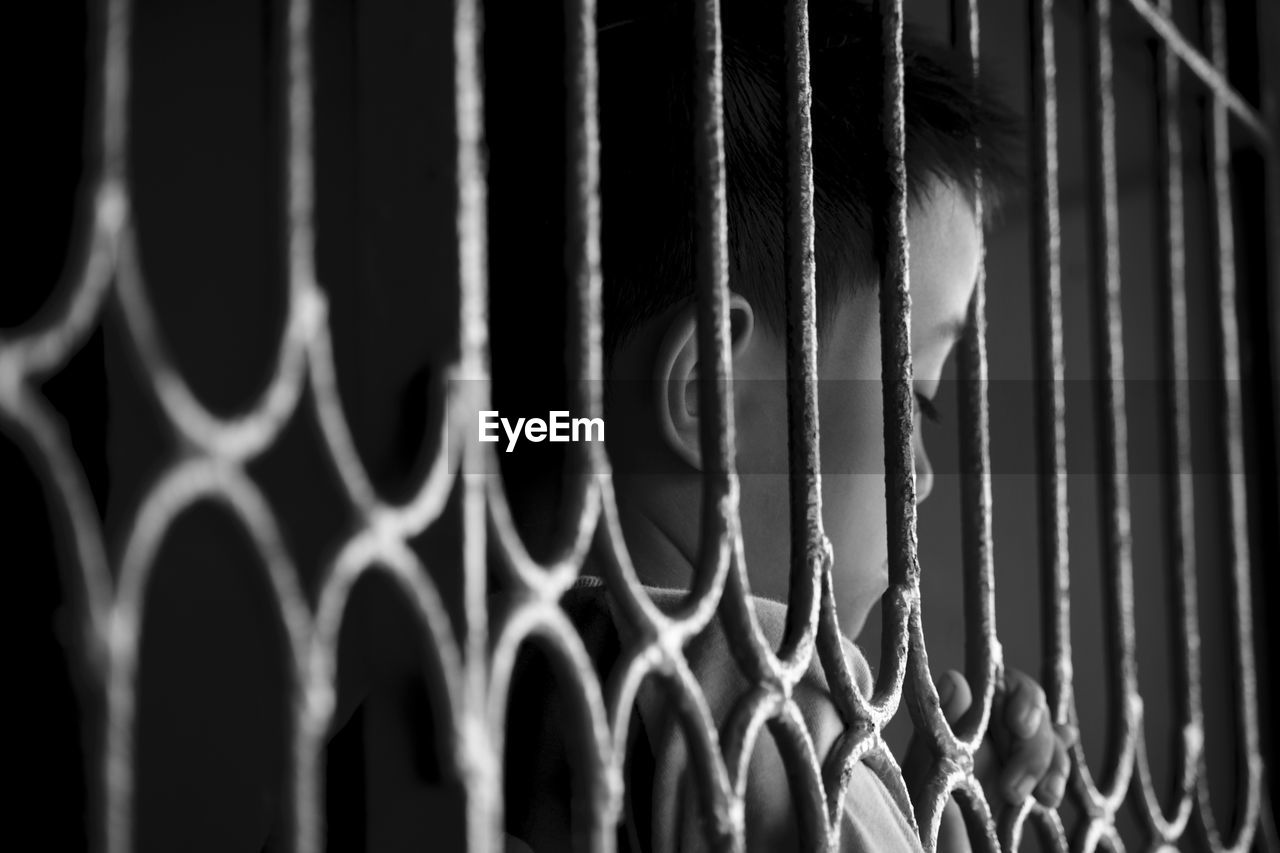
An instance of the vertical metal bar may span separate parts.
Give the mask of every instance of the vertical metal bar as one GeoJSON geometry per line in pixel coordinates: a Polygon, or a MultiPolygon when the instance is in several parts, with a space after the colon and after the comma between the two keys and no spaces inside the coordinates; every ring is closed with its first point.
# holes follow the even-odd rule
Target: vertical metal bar
{"type": "MultiPolygon", "coordinates": [[[[313,64],[311,55],[313,10],[310,0],[291,0],[287,10],[286,33],[286,63],[285,188],[287,216],[287,269],[291,310],[298,310],[293,303],[315,283],[314,148],[313,144],[314,112],[313,64]]],[[[306,745],[318,742],[317,732],[305,730],[315,724],[307,697],[295,695],[303,689],[300,683],[291,683],[294,730],[289,757],[293,770],[293,826],[296,848],[300,851],[319,850],[323,845],[324,830],[322,765],[306,745]]]]}
{"type": "MultiPolygon", "coordinates": [[[[486,182],[483,152],[483,93],[481,51],[481,17],[479,0],[454,0],[454,103],[457,140],[457,228],[459,260],[461,377],[466,399],[459,402],[467,417],[463,423],[473,423],[477,412],[488,405],[488,362],[486,182]]],[[[486,459],[478,443],[466,442],[462,464],[464,473],[463,496],[463,550],[465,631],[463,719],[456,740],[456,766],[463,768],[463,783],[467,792],[467,833],[469,850],[487,852],[496,848],[501,826],[501,766],[482,725],[487,718],[487,654],[488,650],[486,484],[482,472],[486,459]]]]}
{"type": "Polygon", "coordinates": [[[786,30],[788,137],[787,243],[786,247],[787,379],[791,557],[786,631],[780,655],[790,659],[798,650],[813,649],[821,579],[827,547],[822,517],[818,403],[816,276],[814,238],[814,184],[813,180],[808,0],[789,0],[786,30]]]}
{"type": "MultiPolygon", "coordinates": [[[[1233,210],[1231,197],[1230,150],[1227,105],[1215,91],[1211,104],[1209,143],[1213,205],[1211,227],[1216,253],[1217,314],[1223,382],[1222,408],[1225,444],[1223,450],[1229,497],[1223,507],[1229,532],[1227,542],[1235,632],[1238,732],[1243,739],[1239,753],[1245,765],[1243,807],[1236,806],[1240,821],[1230,844],[1224,844],[1214,818],[1208,789],[1207,774],[1202,771],[1199,785],[1200,813],[1214,849],[1247,850],[1257,829],[1262,766],[1258,728],[1251,602],[1251,566],[1248,535],[1239,332],[1236,313],[1237,308],[1233,210]]],[[[1221,0],[1209,0],[1207,26],[1212,64],[1225,75],[1227,66],[1224,9],[1221,0]]]]}
{"type": "MultiPolygon", "coordinates": [[[[1061,240],[1054,12],[1054,0],[1035,0],[1031,7],[1030,33],[1030,107],[1032,139],[1031,154],[1033,177],[1031,218],[1034,332],[1034,365],[1036,406],[1042,617],[1041,621],[1045,687],[1052,717],[1057,724],[1075,721],[1073,666],[1070,623],[1070,589],[1065,418],[1065,370],[1063,349],[1061,240]]],[[[1009,809],[998,830],[1004,850],[1018,849],[1021,831],[1016,812],[1009,809]]],[[[1041,824],[1045,838],[1053,830],[1062,850],[1061,824],[1052,819],[1041,824]]],[[[1078,783],[1083,751],[1078,743],[1073,749],[1074,778],[1078,783]]]]}
{"type": "Polygon", "coordinates": [[[918,613],[919,571],[917,548],[914,461],[912,444],[913,426],[912,368],[908,258],[903,51],[902,46],[902,0],[876,0],[874,8],[882,23],[883,79],[881,114],[885,167],[874,230],[881,273],[880,308],[887,522],[890,589],[886,596],[887,615],[883,622],[882,659],[873,702],[877,705],[896,705],[905,672],[909,641],[922,632],[910,628],[918,613]]]}
{"type": "MultiPolygon", "coordinates": [[[[569,333],[572,337],[570,365],[574,409],[590,417],[602,417],[601,290],[598,105],[597,101],[596,0],[577,0],[566,7],[567,83],[568,184],[566,188],[566,214],[568,221],[566,260],[571,282],[569,333]]],[[[593,768],[599,781],[591,785],[588,845],[591,850],[612,853],[616,844],[613,818],[621,812],[621,779],[604,780],[616,770],[616,763],[601,748],[610,738],[603,718],[587,713],[595,725],[579,735],[574,746],[583,751],[581,766],[593,768]]],[[[570,509],[578,529],[576,538],[586,547],[598,521],[599,494],[594,475],[605,450],[594,443],[582,443],[582,468],[570,486],[575,492],[570,509]]],[[[596,675],[588,668],[578,676],[594,682],[596,675]]],[[[582,783],[593,782],[588,773],[582,783]]]]}
{"type": "MultiPolygon", "coordinates": [[[[1157,133],[1158,179],[1158,278],[1162,371],[1169,379],[1163,402],[1169,433],[1165,448],[1165,470],[1168,481],[1166,509],[1167,564],[1173,587],[1174,622],[1178,627],[1174,653],[1182,737],[1178,745],[1178,797],[1173,818],[1166,817],[1151,781],[1144,742],[1140,742],[1138,758],[1150,827],[1166,844],[1174,844],[1184,831],[1194,802],[1192,797],[1203,738],[1203,720],[1200,706],[1199,629],[1195,568],[1194,491],[1192,472],[1186,292],[1186,261],[1179,72],[1179,60],[1163,39],[1157,39],[1155,49],[1157,133]]],[[[1159,0],[1159,11],[1168,17],[1172,12],[1172,0],[1159,0]]]]}
{"type": "MultiPolygon", "coordinates": [[[[130,48],[132,39],[133,7],[131,0],[112,0],[106,6],[102,83],[102,201],[109,199],[117,203],[115,212],[120,220],[127,216],[128,180],[127,143],[131,78],[130,48]]],[[[124,853],[131,849],[133,839],[135,755],[131,731],[125,721],[133,716],[127,712],[136,704],[135,683],[126,683],[116,689],[114,680],[108,678],[103,756],[101,810],[103,846],[108,853],[124,853]]],[[[110,666],[115,668],[116,649],[122,642],[136,642],[137,637],[121,638],[108,622],[105,636],[110,652],[110,666]]],[[[119,248],[121,220],[111,235],[115,251],[119,248]]],[[[110,612],[115,613],[114,600],[110,612]]]]}
{"type": "MultiPolygon", "coordinates": [[[[976,742],[986,727],[997,678],[1004,664],[996,629],[992,531],[992,501],[989,436],[988,373],[986,342],[985,286],[985,241],[979,248],[979,265],[966,328],[957,351],[957,365],[960,381],[958,398],[962,515],[962,542],[965,580],[966,668],[983,712],[970,728],[957,734],[964,739],[976,742]]],[[[976,86],[979,72],[980,40],[978,0],[958,0],[953,18],[957,38],[969,55],[976,86]]],[[[980,169],[975,176],[974,215],[979,225],[983,224],[983,178],[980,169]]],[[[981,139],[974,139],[974,146],[981,147],[981,139]]]]}
{"type": "MultiPolygon", "coordinates": [[[[1263,122],[1269,134],[1269,145],[1262,151],[1266,176],[1267,256],[1266,274],[1269,305],[1270,373],[1274,389],[1280,381],[1280,60],[1268,35],[1280,31],[1280,6],[1273,3],[1257,3],[1256,8],[1256,28],[1260,61],[1263,122]]],[[[1265,782],[1268,786],[1262,799],[1259,827],[1263,848],[1268,851],[1280,851],[1280,839],[1273,811],[1274,782],[1265,782]]],[[[1270,477],[1273,484],[1271,505],[1280,504],[1280,437],[1273,434],[1270,439],[1276,467],[1260,476],[1270,477]]],[[[1259,704],[1266,702],[1273,708],[1280,694],[1274,686],[1268,686],[1258,698],[1259,704]]],[[[1280,420],[1280,394],[1272,393],[1273,424],[1280,420]]],[[[1265,595],[1275,598],[1276,578],[1265,575],[1269,579],[1264,585],[1265,595]]],[[[1272,757],[1276,754],[1276,739],[1274,733],[1263,746],[1272,757]]],[[[1263,683],[1275,669],[1275,662],[1264,661],[1263,683]]],[[[1280,554],[1280,546],[1273,532],[1271,554],[1280,554]]],[[[1274,778],[1276,770],[1273,765],[1270,772],[1274,778]]]]}
{"type": "MultiPolygon", "coordinates": [[[[570,333],[573,337],[574,407],[589,417],[602,417],[602,381],[603,377],[601,295],[598,95],[598,66],[596,52],[596,0],[577,0],[569,5],[566,42],[570,53],[566,70],[570,90],[568,105],[569,178],[566,203],[568,220],[567,265],[572,286],[570,333]]],[[[580,445],[592,457],[605,452],[598,442],[587,442],[580,445]]]]}
{"type": "Polygon", "coordinates": [[[1091,0],[1088,17],[1089,81],[1090,179],[1092,283],[1094,290],[1094,334],[1096,371],[1103,379],[1097,384],[1099,444],[1104,541],[1103,564],[1107,584],[1105,602],[1112,647],[1109,661],[1112,735],[1104,783],[1094,804],[1110,818],[1123,800],[1132,774],[1136,727],[1140,712],[1136,668],[1132,581],[1131,537],[1121,298],[1119,228],[1115,140],[1115,110],[1109,0],[1091,0]]]}
{"type": "MultiPolygon", "coordinates": [[[[1267,181],[1267,214],[1269,218],[1268,284],[1271,313],[1269,318],[1271,332],[1270,371],[1274,381],[1280,381],[1280,60],[1266,34],[1280,31],[1280,8],[1276,4],[1258,3],[1257,8],[1260,58],[1261,58],[1264,124],[1269,134],[1270,143],[1264,152],[1267,181]]],[[[1273,474],[1280,482],[1280,459],[1273,474]]],[[[1280,417],[1280,400],[1276,400],[1277,416],[1280,417]]],[[[1280,458],[1280,439],[1275,450],[1280,458]]]]}
{"type": "Polygon", "coordinates": [[[699,383],[700,445],[704,465],[701,549],[691,597],[700,598],[718,585],[729,565],[734,550],[732,543],[738,536],[738,485],[734,469],[735,438],[732,399],[731,341],[729,324],[727,203],[724,147],[721,30],[719,0],[700,0],[695,7],[695,83],[694,104],[697,207],[697,346],[699,363],[706,366],[699,383]]]}
{"type": "Polygon", "coordinates": [[[1068,517],[1066,475],[1064,367],[1061,298],[1061,241],[1059,199],[1056,74],[1053,18],[1054,0],[1037,0],[1033,3],[1030,38],[1033,193],[1034,214],[1032,218],[1038,463],[1040,490],[1040,528],[1043,607],[1044,653],[1049,664],[1045,684],[1055,721],[1067,722],[1073,712],[1073,679],[1070,628],[1068,517]]]}
{"type": "MultiPolygon", "coordinates": [[[[569,85],[567,126],[569,179],[567,189],[566,210],[569,223],[566,258],[572,290],[570,333],[574,335],[572,350],[578,399],[573,401],[592,417],[599,416],[602,363],[599,166],[599,134],[597,116],[596,0],[575,0],[568,8],[566,41],[569,52],[566,74],[569,85]]],[[[587,447],[594,448],[597,444],[588,442],[587,447]]]]}
{"type": "MultiPolygon", "coordinates": [[[[699,601],[713,594],[743,596],[740,585],[732,583],[736,571],[745,577],[745,566],[733,567],[734,557],[742,553],[738,504],[739,490],[734,461],[735,444],[729,304],[727,196],[724,139],[722,41],[719,0],[698,0],[694,10],[694,139],[697,243],[696,266],[697,351],[699,363],[706,366],[699,381],[700,447],[703,464],[700,551],[689,598],[699,601]],[[721,587],[728,576],[732,590],[721,587]]],[[[723,821],[704,821],[704,838],[710,850],[731,849],[742,836],[723,834],[723,821]]],[[[715,813],[714,792],[702,791],[701,801],[710,813],[715,813]]],[[[745,627],[741,620],[729,627],[731,636],[745,627]]],[[[758,656],[736,655],[740,664],[758,656]]],[[[741,615],[748,605],[741,599],[736,612],[741,615]]]]}

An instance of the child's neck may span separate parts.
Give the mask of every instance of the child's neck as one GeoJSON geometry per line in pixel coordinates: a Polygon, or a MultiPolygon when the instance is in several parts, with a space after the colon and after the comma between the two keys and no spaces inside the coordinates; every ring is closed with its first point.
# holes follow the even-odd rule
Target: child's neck
{"type": "Polygon", "coordinates": [[[619,514],[629,553],[638,578],[644,585],[677,589],[689,589],[692,583],[696,561],[698,538],[697,530],[688,530],[687,519],[699,520],[699,514],[696,505],[690,513],[670,513],[672,509],[687,502],[665,498],[665,506],[656,510],[642,495],[640,500],[620,501],[619,514]],[[687,517],[676,521],[671,515],[683,514],[687,517]]]}

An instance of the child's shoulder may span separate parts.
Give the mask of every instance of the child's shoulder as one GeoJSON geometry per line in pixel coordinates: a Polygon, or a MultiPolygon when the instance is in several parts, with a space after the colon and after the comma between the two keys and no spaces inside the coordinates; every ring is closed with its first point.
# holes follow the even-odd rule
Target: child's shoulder
{"type": "MultiPolygon", "coordinates": [[[[687,805],[698,800],[684,725],[669,694],[651,677],[637,695],[638,729],[652,759],[639,792],[630,788],[641,779],[628,778],[628,797],[640,797],[652,832],[652,850],[683,851],[702,849],[697,819],[687,805]]],[[[788,774],[773,738],[762,732],[751,760],[746,796],[748,829],[752,849],[789,850],[797,839],[788,774]]],[[[869,768],[858,764],[852,777],[844,811],[841,851],[920,850],[910,819],[900,813],[884,786],[869,768]]],[[[623,650],[637,639],[617,614],[606,584],[599,577],[583,576],[565,592],[560,605],[577,630],[602,682],[612,675],[623,650]]],[[[740,700],[754,685],[739,668],[722,621],[717,617],[685,646],[685,658],[705,700],[714,730],[721,732],[740,700]]],[[[821,761],[845,728],[829,692],[817,655],[793,695],[821,761]]],[[[752,601],[763,636],[773,649],[780,645],[785,626],[786,605],[756,596],[752,601]]],[[[844,650],[859,689],[866,695],[872,686],[870,669],[858,648],[846,638],[844,650]]],[[[644,586],[643,591],[664,613],[677,611],[687,591],[644,586]]],[[[554,735],[548,728],[535,734],[534,741],[554,735]]],[[[551,713],[551,720],[561,720],[559,713],[551,713]]]]}
{"type": "MultiPolygon", "coordinates": [[[[567,590],[560,603],[580,632],[587,629],[584,641],[606,624],[625,640],[633,639],[627,627],[621,624],[616,610],[610,602],[611,595],[603,579],[590,575],[583,575],[567,590]]],[[[719,671],[732,655],[731,641],[725,630],[723,621],[717,615],[686,647],[686,658],[697,674],[700,664],[719,671]]],[[[752,596],[752,605],[764,639],[771,648],[778,649],[785,633],[787,606],[781,602],[760,596],[752,596]]],[[[849,638],[842,636],[845,656],[857,686],[863,695],[869,695],[872,687],[872,672],[862,652],[849,638]]],[[[662,611],[670,614],[677,611],[687,595],[687,590],[667,587],[642,586],[641,590],[662,611]]],[[[816,653],[805,679],[826,689],[827,683],[816,653]]],[[[736,671],[736,665],[728,668],[736,671]]]]}

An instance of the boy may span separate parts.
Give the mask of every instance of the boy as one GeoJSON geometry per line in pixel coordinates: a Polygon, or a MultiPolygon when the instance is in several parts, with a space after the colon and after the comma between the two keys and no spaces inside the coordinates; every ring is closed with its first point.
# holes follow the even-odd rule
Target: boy
{"type": "MultiPolygon", "coordinates": [[[[691,584],[699,548],[701,489],[695,304],[694,186],[690,4],[618,2],[599,6],[602,223],[608,447],[619,514],[636,572],[659,606],[674,607],[691,584]]],[[[834,591],[843,634],[854,639],[888,583],[878,286],[871,227],[880,163],[878,18],[858,2],[811,0],[810,14],[823,513],[834,551],[834,591]]],[[[758,617],[776,648],[781,639],[789,577],[784,269],[786,168],[782,3],[736,0],[721,4],[735,421],[745,559],[758,617]]],[[[989,211],[1013,172],[1008,160],[1013,120],[995,103],[974,94],[964,65],[907,31],[904,41],[913,365],[917,413],[929,416],[944,364],[964,325],[978,269],[981,225],[975,218],[975,170],[982,169],[982,205],[989,211]]],[[[506,811],[509,837],[540,851],[567,849],[571,823],[569,768],[560,753],[565,719],[546,666],[528,655],[517,671],[508,708],[506,811]]],[[[641,693],[627,765],[627,811],[619,836],[619,850],[701,850],[691,770],[660,695],[641,693]]],[[[1020,673],[1008,672],[1006,700],[994,710],[989,730],[1000,755],[987,757],[988,798],[996,812],[1031,795],[1055,808],[1063,796],[1072,731],[1055,730],[1039,685],[1020,673]]],[[[796,850],[799,843],[787,774],[771,737],[757,741],[745,798],[749,850],[796,850]]],[[[859,767],[845,800],[842,850],[918,850],[917,835],[870,769],[859,767]]],[[[588,575],[563,600],[605,681],[627,641],[601,584],[588,575]]],[[[717,620],[685,650],[718,725],[747,688],[717,620]]],[[[816,661],[797,695],[821,760],[843,728],[816,661]]],[[[555,486],[544,477],[508,478],[512,501],[528,520],[556,503],[555,486]]],[[[968,684],[954,671],[938,679],[944,713],[953,724],[971,703],[968,684]]],[[[967,850],[965,824],[953,802],[945,813],[938,846],[944,850],[967,850]]],[[[914,437],[917,500],[927,498],[933,479],[917,416],[914,437]]],[[[929,761],[915,745],[902,765],[909,786],[920,782],[929,761]]],[[[870,692],[871,671],[850,642],[846,650],[863,692],[870,692]]]]}

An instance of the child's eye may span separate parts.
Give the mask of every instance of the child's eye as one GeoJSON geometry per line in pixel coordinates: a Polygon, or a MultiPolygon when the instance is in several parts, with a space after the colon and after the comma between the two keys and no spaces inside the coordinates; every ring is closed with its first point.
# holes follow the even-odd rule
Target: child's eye
{"type": "Polygon", "coordinates": [[[941,422],[941,415],[936,405],[928,398],[922,394],[917,392],[915,396],[919,410],[926,419],[936,423],[941,422]]]}

